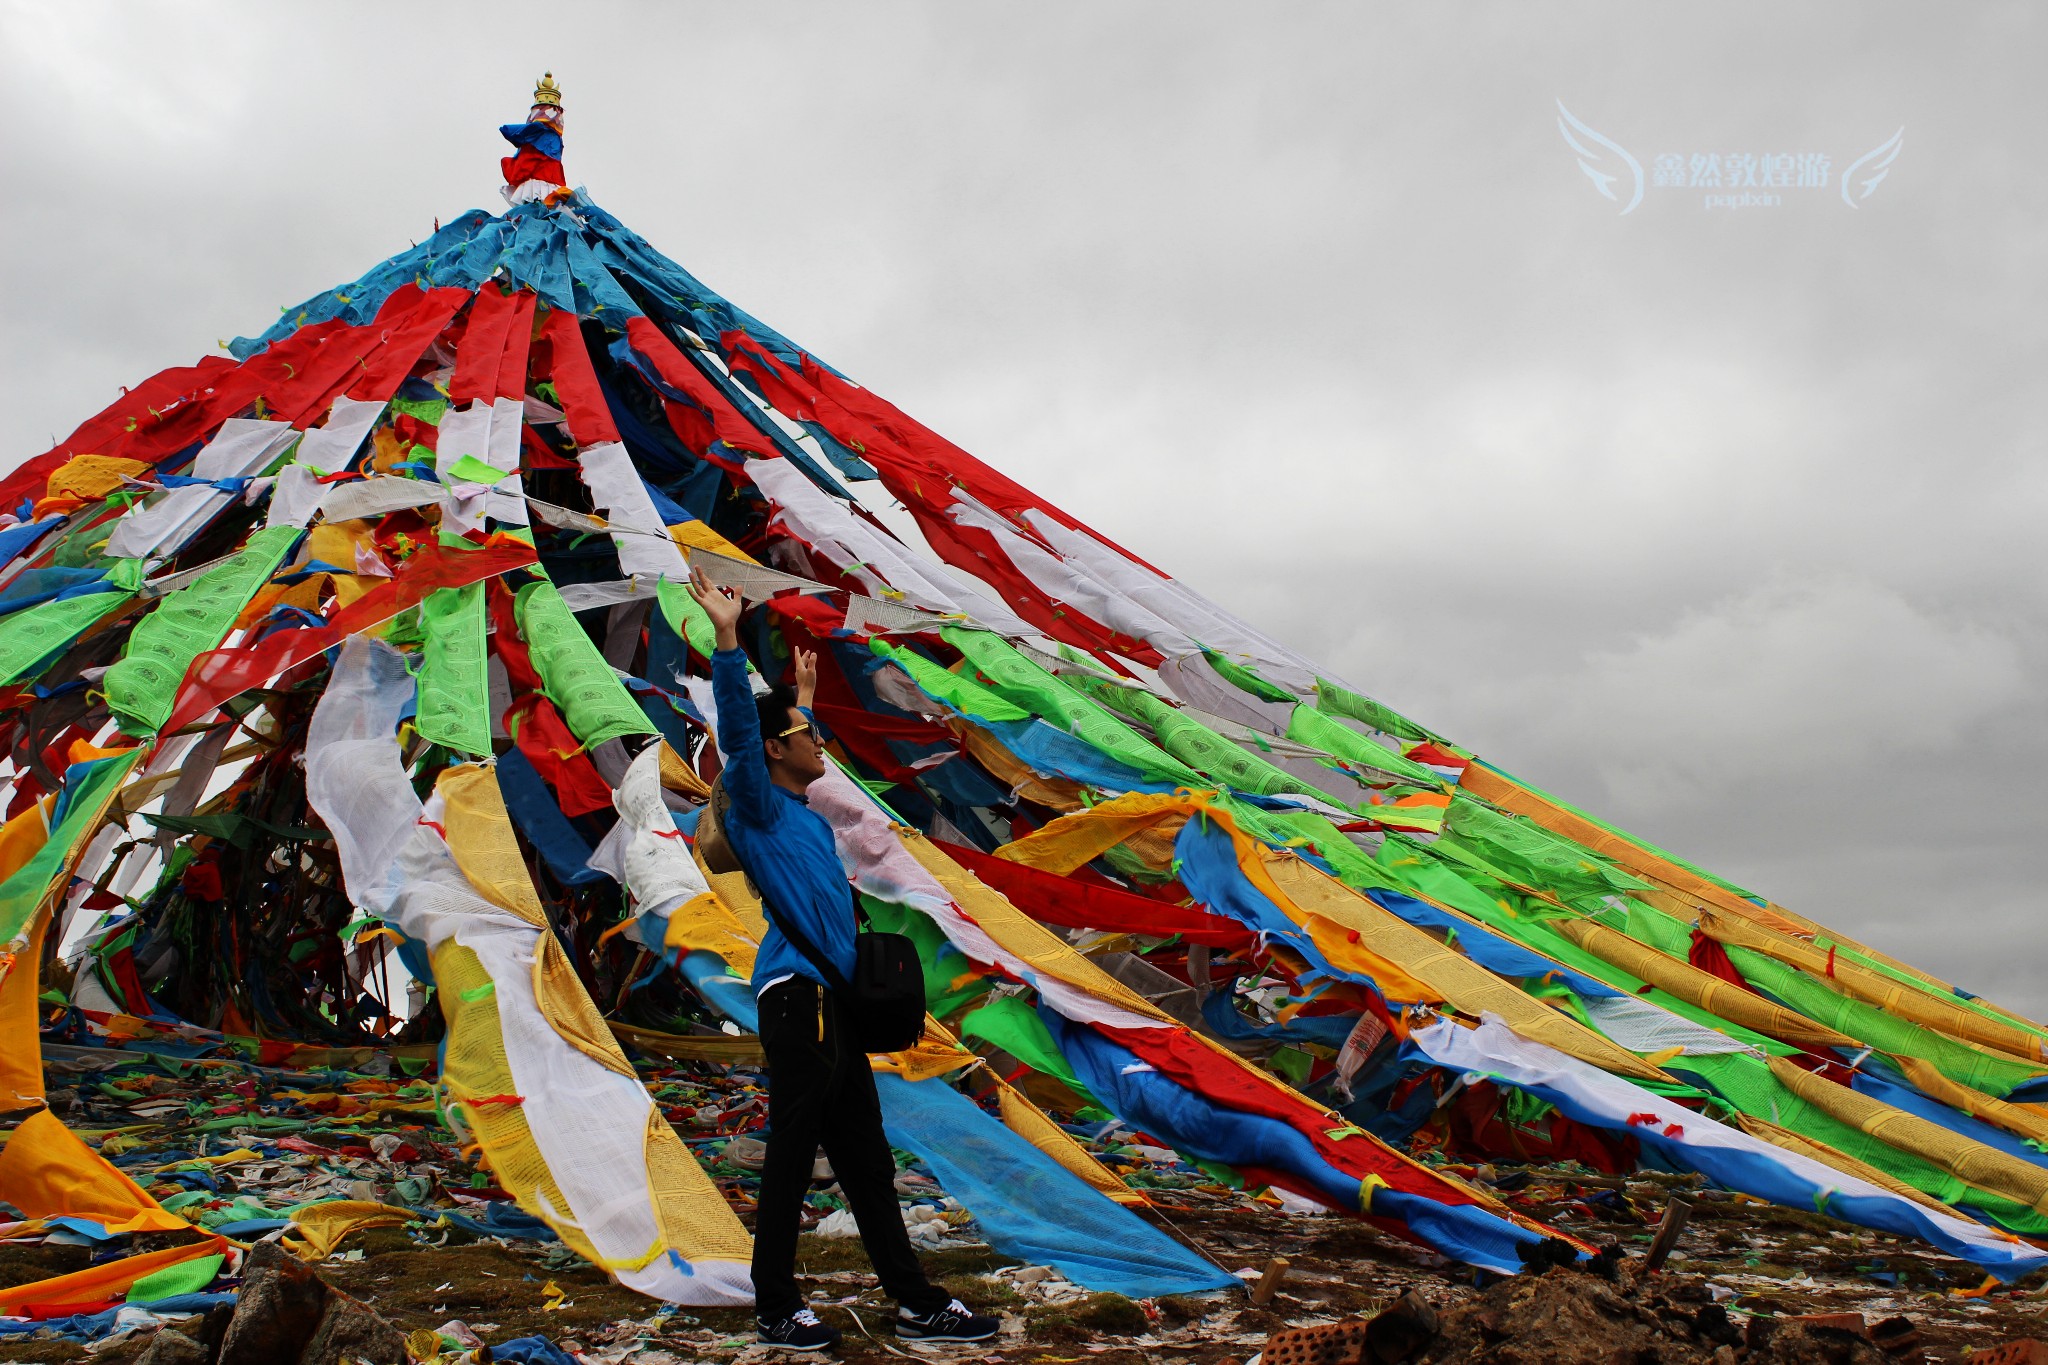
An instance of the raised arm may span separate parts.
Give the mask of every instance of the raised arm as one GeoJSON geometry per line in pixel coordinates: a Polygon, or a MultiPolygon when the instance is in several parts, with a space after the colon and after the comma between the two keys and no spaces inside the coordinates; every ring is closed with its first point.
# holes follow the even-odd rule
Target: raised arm
{"type": "Polygon", "coordinates": [[[798,647],[794,652],[794,665],[795,693],[797,706],[809,717],[812,711],[818,679],[816,656],[813,651],[798,647]]]}
{"type": "Polygon", "coordinates": [[[726,791],[743,817],[757,824],[771,823],[775,810],[758,717],[748,677],[748,662],[737,641],[737,624],[743,604],[740,598],[694,574],[688,588],[713,625],[716,646],[712,657],[713,694],[717,710],[717,738],[724,757],[723,779],[726,791]]]}

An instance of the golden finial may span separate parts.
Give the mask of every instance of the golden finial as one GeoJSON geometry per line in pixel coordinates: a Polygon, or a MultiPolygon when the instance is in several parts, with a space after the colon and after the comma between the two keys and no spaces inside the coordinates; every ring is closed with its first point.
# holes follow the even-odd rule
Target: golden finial
{"type": "Polygon", "coordinates": [[[534,89],[533,102],[534,106],[551,106],[559,109],[562,105],[561,91],[549,71],[544,73],[534,89]]]}

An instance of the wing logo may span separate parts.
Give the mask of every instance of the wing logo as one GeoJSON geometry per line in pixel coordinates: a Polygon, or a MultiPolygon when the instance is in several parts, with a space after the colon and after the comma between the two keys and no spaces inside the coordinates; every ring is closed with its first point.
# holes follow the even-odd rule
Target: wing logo
{"type": "Polygon", "coordinates": [[[1643,161],[1572,113],[1560,99],[1554,99],[1558,131],[1594,190],[1624,217],[1639,207],[1647,191],[1697,191],[1701,208],[1708,211],[1740,211],[1777,208],[1796,198],[1821,199],[1829,188],[1837,188],[1844,205],[1860,208],[1887,179],[1903,148],[1904,127],[1837,172],[1838,160],[1824,151],[1768,146],[1756,151],[1732,148],[1661,151],[1643,161]]]}
{"type": "Polygon", "coordinates": [[[1841,199],[1851,208],[1859,208],[1862,200],[1867,200],[1889,173],[1890,168],[1902,150],[1904,129],[1902,127],[1887,140],[1849,165],[1843,172],[1840,185],[1841,199]],[[1860,189],[1852,191],[1860,181],[1860,189]]]}
{"type": "Polygon", "coordinates": [[[1626,215],[1637,207],[1643,196],[1645,178],[1641,164],[1620,145],[1588,126],[1569,111],[1559,100],[1556,104],[1559,112],[1558,127],[1564,140],[1577,157],[1579,166],[1597,191],[1610,202],[1622,204],[1618,215],[1626,215]]]}

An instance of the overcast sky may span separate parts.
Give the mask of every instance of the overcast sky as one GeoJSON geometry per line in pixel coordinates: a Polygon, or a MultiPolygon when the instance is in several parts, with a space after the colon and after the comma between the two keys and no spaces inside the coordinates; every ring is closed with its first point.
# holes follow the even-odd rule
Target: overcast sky
{"type": "Polygon", "coordinates": [[[133,382],[248,333],[474,206],[500,210],[497,124],[518,119],[544,66],[565,89],[570,180],[738,304],[1052,500],[1394,705],[1530,781],[1797,909],[2038,1017],[2048,1012],[2048,838],[2044,410],[2044,21],[2030,6],[1780,5],[938,4],[403,6],[99,5],[0,6],[12,120],[5,148],[4,467],[43,450],[133,382]],[[1655,184],[1660,155],[1734,166],[1772,154],[1828,158],[1828,183],[1743,208],[1708,207],[1708,189],[1655,184]],[[1843,201],[1842,170],[1904,129],[1897,156],[1867,198],[1843,201]],[[1577,136],[1617,178],[1606,200],[1558,131],[1558,102],[1612,147],[1577,136]]]}

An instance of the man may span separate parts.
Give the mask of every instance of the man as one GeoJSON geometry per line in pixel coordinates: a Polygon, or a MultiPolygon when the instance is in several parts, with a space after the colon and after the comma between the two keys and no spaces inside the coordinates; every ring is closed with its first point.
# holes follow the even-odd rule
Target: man
{"type": "Polygon", "coordinates": [[[696,576],[689,588],[714,626],[713,686],[728,808],[721,829],[772,913],[753,973],[762,1042],[769,1070],[769,1132],[756,1218],[753,1269],[760,1344],[789,1351],[828,1351],[842,1335],[804,1306],[794,1275],[799,1221],[819,1144],[823,1146],[884,1288],[898,1302],[897,1336],[920,1341],[978,1341],[995,1335],[998,1321],[972,1312],[925,1276],[903,1225],[894,1184],[895,1168],[868,1059],[852,1042],[844,1007],[815,965],[783,935],[778,919],[793,926],[844,981],[854,969],[856,919],[852,893],[828,823],[808,807],[804,791],[826,772],[827,757],[807,707],[816,681],[814,656],[799,650],[796,661],[800,699],[781,686],[755,698],[736,632],[742,601],[696,576]]]}

